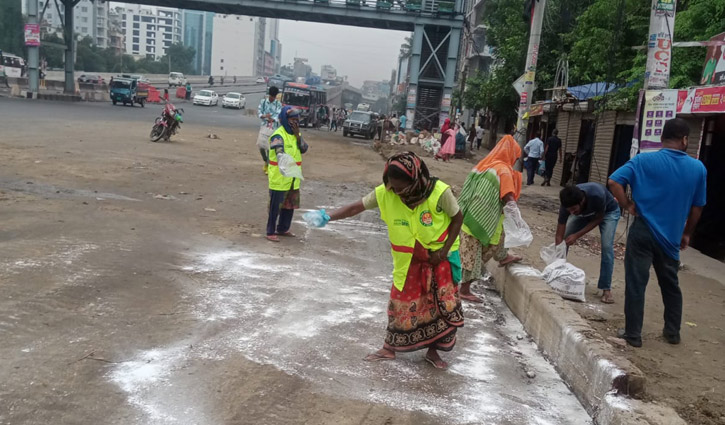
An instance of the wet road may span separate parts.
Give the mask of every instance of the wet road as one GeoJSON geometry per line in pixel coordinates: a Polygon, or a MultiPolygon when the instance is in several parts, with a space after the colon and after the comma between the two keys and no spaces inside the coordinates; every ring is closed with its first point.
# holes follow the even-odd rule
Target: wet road
{"type": "MultiPolygon", "coordinates": [[[[396,361],[368,363],[361,358],[382,346],[392,265],[384,227],[375,211],[313,231],[295,222],[296,239],[273,245],[262,238],[267,192],[257,153],[242,146],[255,136],[256,119],[218,108],[187,107],[187,124],[176,142],[158,144],[145,139],[155,108],[125,108],[102,104],[35,102],[0,98],[0,116],[3,121],[0,181],[0,252],[0,335],[1,343],[0,394],[0,424],[239,424],[313,424],[424,425],[428,424],[575,425],[592,423],[584,410],[494,292],[475,287],[485,298],[483,305],[464,305],[466,321],[454,350],[441,356],[452,365],[448,371],[435,370],[423,360],[423,352],[401,354],[396,361]],[[209,131],[220,134],[219,140],[205,139],[209,131]],[[87,130],[88,121],[99,127],[87,130]]],[[[357,199],[371,189],[366,176],[380,174],[380,157],[370,149],[326,132],[308,131],[314,154],[309,156],[302,197],[305,208],[329,207],[357,199]]]]}

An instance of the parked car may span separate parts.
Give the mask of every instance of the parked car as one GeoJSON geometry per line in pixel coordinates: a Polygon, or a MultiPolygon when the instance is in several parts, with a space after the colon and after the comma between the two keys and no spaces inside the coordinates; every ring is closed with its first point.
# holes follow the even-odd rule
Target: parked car
{"type": "Polygon", "coordinates": [[[259,77],[256,79],[256,83],[259,84],[264,84],[266,83],[266,79],[263,77],[259,77]]]}
{"type": "Polygon", "coordinates": [[[82,74],[82,75],[78,77],[77,81],[79,82],[77,83],[96,84],[103,84],[104,80],[100,75],[96,74],[82,74]]]}
{"type": "Polygon", "coordinates": [[[361,111],[357,110],[352,112],[344,122],[343,127],[343,136],[353,135],[358,134],[363,136],[368,139],[372,139],[375,134],[377,123],[377,119],[374,113],[367,111],[361,111]]]}
{"type": "Polygon", "coordinates": [[[171,87],[176,86],[181,86],[185,85],[187,81],[183,73],[177,72],[171,72],[169,75],[168,81],[168,85],[171,87]]]}
{"type": "Polygon", "coordinates": [[[240,93],[234,92],[230,92],[223,96],[222,103],[222,108],[231,108],[244,109],[246,105],[246,100],[244,96],[240,93]]]}
{"type": "Polygon", "coordinates": [[[211,90],[201,90],[194,96],[193,101],[193,105],[199,105],[214,106],[218,105],[218,97],[217,93],[211,90]]]}

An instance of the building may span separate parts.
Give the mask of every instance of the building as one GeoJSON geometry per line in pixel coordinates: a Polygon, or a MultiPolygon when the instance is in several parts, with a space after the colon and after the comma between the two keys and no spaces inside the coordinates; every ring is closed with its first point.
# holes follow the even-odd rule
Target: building
{"type": "Polygon", "coordinates": [[[367,80],[363,82],[362,91],[363,97],[368,100],[375,101],[381,98],[387,98],[389,94],[390,88],[390,81],[373,81],[367,80]]]}
{"type": "Polygon", "coordinates": [[[117,9],[121,15],[121,26],[125,39],[125,52],[138,57],[145,57],[157,60],[166,55],[166,49],[173,44],[182,42],[182,24],[180,11],[174,8],[154,7],[130,4],[124,6],[117,9]]]}
{"type": "Polygon", "coordinates": [[[265,51],[272,57],[274,62],[272,73],[268,73],[265,66],[265,75],[272,75],[276,73],[279,73],[281,65],[281,58],[282,46],[279,40],[279,20],[275,19],[266,19],[265,42],[265,51]]]}
{"type": "Polygon", "coordinates": [[[294,58],[293,73],[294,78],[306,78],[310,77],[312,73],[311,66],[307,64],[308,59],[304,58],[294,58]]]}
{"type": "Polygon", "coordinates": [[[114,7],[110,7],[108,14],[108,47],[114,49],[115,54],[119,55],[124,53],[125,49],[125,36],[122,25],[123,8],[114,7]]]}
{"type": "MultiPolygon", "coordinates": [[[[95,45],[101,48],[105,48],[109,46],[109,4],[106,2],[93,2],[90,0],[82,0],[75,6],[74,13],[74,31],[84,37],[90,37],[95,45]]],[[[55,29],[63,27],[64,16],[60,16],[53,0],[39,0],[39,12],[46,11],[42,16],[44,26],[55,29]]],[[[58,3],[61,15],[65,13],[65,9],[63,3],[58,3]]]]}
{"type": "Polygon", "coordinates": [[[257,17],[216,14],[213,19],[213,38],[211,58],[211,75],[220,76],[256,76],[265,74],[265,41],[266,19],[257,17]]]}
{"type": "Polygon", "coordinates": [[[210,75],[211,71],[213,36],[213,25],[215,13],[207,12],[184,10],[183,13],[183,40],[184,46],[195,48],[195,55],[193,63],[195,73],[202,75],[210,75]]]}
{"type": "MultiPolygon", "coordinates": [[[[463,85],[466,79],[474,76],[479,73],[488,73],[494,61],[494,53],[491,47],[487,44],[486,33],[486,27],[483,23],[486,2],[483,0],[465,0],[464,5],[464,13],[468,18],[461,40],[459,53],[458,72],[457,72],[459,84],[463,85]]],[[[471,115],[477,111],[465,111],[463,115],[463,121],[470,122],[474,117],[471,115]]]]}
{"type": "Polygon", "coordinates": [[[323,65],[321,68],[321,74],[320,72],[321,80],[324,82],[336,82],[337,78],[337,72],[335,68],[331,65],[323,65]]]}

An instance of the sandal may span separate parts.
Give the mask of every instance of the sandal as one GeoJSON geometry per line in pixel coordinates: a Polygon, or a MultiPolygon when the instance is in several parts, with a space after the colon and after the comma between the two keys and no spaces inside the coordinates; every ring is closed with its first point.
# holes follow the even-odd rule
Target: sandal
{"type": "Polygon", "coordinates": [[[504,267],[510,264],[522,262],[523,258],[518,256],[511,256],[511,259],[505,259],[500,262],[499,263],[499,267],[504,267]]]}
{"type": "Polygon", "coordinates": [[[459,298],[463,300],[475,303],[480,303],[484,302],[480,298],[473,294],[460,294],[459,292],[459,298]]]}
{"type": "Polygon", "coordinates": [[[448,368],[448,364],[444,361],[442,360],[436,361],[430,358],[426,355],[427,356],[424,356],[425,361],[429,363],[435,367],[436,369],[445,370],[448,368]]]}
{"type": "Polygon", "coordinates": [[[266,239],[273,242],[280,242],[279,237],[278,239],[277,235],[268,235],[267,234],[266,239]]]}
{"type": "Polygon", "coordinates": [[[602,295],[601,300],[602,303],[607,304],[614,304],[615,302],[614,300],[610,292],[610,294],[606,295],[602,295]]]}
{"type": "Polygon", "coordinates": [[[291,232],[287,231],[289,232],[279,233],[276,234],[279,236],[287,237],[291,237],[293,238],[297,236],[291,232]]]}

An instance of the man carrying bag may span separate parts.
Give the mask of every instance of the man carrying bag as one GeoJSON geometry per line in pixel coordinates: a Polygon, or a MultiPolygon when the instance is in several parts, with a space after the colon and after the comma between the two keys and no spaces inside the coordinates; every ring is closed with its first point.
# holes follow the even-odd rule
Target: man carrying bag
{"type": "Polygon", "coordinates": [[[269,138],[279,126],[279,114],[282,109],[282,105],[276,98],[279,92],[278,87],[270,86],[268,92],[268,97],[263,98],[260,102],[258,109],[258,116],[261,121],[261,126],[258,134],[257,143],[260,153],[264,162],[263,171],[267,174],[269,159],[269,138]]]}

